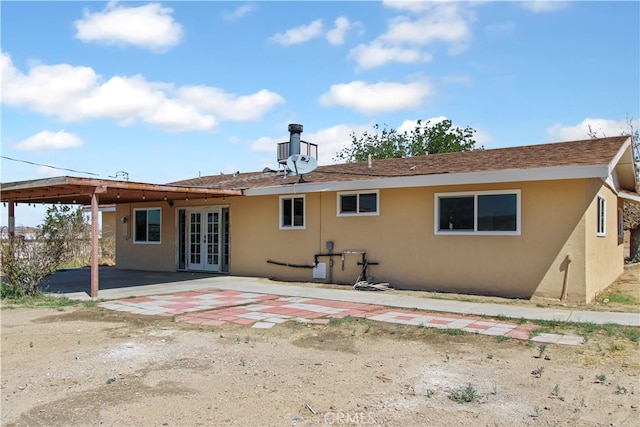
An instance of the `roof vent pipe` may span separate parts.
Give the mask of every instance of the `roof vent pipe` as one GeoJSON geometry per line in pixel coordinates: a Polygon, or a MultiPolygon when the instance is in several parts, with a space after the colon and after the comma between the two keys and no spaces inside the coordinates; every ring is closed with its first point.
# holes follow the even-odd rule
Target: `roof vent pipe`
{"type": "Polygon", "coordinates": [[[300,155],[300,146],[301,134],[303,130],[303,126],[300,124],[289,124],[288,129],[290,133],[290,139],[289,156],[296,155],[300,155]]]}
{"type": "Polygon", "coordinates": [[[372,168],[372,155],[370,154],[368,154],[368,161],[367,166],[369,169],[372,168]]]}

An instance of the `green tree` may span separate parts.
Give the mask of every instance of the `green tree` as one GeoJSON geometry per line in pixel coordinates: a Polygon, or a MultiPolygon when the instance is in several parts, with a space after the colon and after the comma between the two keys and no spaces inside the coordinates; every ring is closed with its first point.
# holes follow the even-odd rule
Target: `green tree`
{"type": "Polygon", "coordinates": [[[5,297],[18,297],[35,295],[40,291],[39,287],[45,278],[73,258],[77,257],[90,232],[90,227],[81,207],[73,208],[66,205],[53,205],[47,211],[44,223],[39,227],[34,240],[27,241],[23,236],[11,236],[0,246],[0,256],[2,280],[0,287],[0,296],[5,297]]]}
{"type": "Polygon", "coordinates": [[[370,133],[366,131],[361,135],[351,134],[352,144],[344,148],[336,154],[335,160],[350,162],[367,161],[369,154],[374,159],[397,158],[417,156],[429,154],[476,150],[484,147],[476,147],[474,136],[475,130],[469,127],[464,128],[454,127],[451,120],[447,119],[436,123],[429,121],[418,120],[414,129],[400,133],[395,129],[384,126],[381,131],[379,124],[374,125],[375,133],[370,133]]]}

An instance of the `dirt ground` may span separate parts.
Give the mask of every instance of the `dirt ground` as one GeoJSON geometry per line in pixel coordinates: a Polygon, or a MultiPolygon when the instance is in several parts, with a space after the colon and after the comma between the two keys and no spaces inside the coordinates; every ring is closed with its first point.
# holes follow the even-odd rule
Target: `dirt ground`
{"type": "Polygon", "coordinates": [[[266,330],[231,325],[215,328],[177,323],[170,318],[136,315],[83,306],[60,309],[5,308],[1,312],[1,425],[6,426],[418,426],[508,426],[519,425],[544,426],[627,426],[640,424],[640,358],[638,343],[598,334],[579,347],[553,345],[543,348],[528,342],[477,335],[451,335],[431,329],[349,320],[327,325],[306,325],[288,322],[266,330]],[[451,397],[464,400],[464,390],[473,402],[459,403],[451,397]]]}

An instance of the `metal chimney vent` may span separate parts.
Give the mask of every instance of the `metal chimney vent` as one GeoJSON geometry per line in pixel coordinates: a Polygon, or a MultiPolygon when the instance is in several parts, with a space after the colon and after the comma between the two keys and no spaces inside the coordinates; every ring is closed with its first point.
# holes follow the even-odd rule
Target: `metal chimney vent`
{"type": "Polygon", "coordinates": [[[312,157],[317,160],[318,154],[318,148],[317,144],[314,144],[301,140],[301,134],[303,131],[303,125],[299,124],[289,124],[288,129],[290,133],[290,138],[288,142],[278,143],[277,152],[277,160],[279,164],[286,167],[287,160],[291,155],[300,154],[312,157]]]}

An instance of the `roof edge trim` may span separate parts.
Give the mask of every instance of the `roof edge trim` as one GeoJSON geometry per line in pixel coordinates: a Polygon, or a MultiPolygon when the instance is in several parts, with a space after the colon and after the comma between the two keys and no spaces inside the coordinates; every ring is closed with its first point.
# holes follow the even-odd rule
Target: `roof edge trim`
{"type": "Polygon", "coordinates": [[[378,178],[367,180],[315,183],[308,182],[300,184],[296,183],[287,185],[257,188],[245,190],[245,196],[279,195],[283,194],[321,192],[349,190],[388,188],[395,188],[452,185],[483,184],[489,184],[505,182],[558,180],[569,179],[600,178],[605,180],[609,175],[609,168],[607,164],[598,164],[596,165],[584,165],[569,167],[558,167],[527,169],[446,174],[408,176],[385,178],[378,178]]]}

